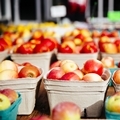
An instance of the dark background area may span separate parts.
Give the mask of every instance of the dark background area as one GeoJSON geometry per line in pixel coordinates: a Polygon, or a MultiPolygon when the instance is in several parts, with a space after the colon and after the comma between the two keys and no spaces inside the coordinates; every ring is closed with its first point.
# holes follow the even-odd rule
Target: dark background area
{"type": "MultiPolygon", "coordinates": [[[[34,20],[36,19],[36,15],[35,13],[36,9],[35,5],[36,6],[35,0],[20,0],[19,4],[20,10],[20,19],[23,20],[34,20]]],[[[76,11],[72,14],[69,13],[70,9],[70,7],[68,3],[68,0],[53,0],[53,5],[55,5],[64,4],[67,8],[67,15],[65,17],[71,18],[69,19],[73,21],[77,20],[80,21],[85,21],[85,14],[80,12],[81,11],[76,10],[78,11],[76,11]]],[[[90,14],[91,12],[91,16],[97,17],[98,5],[99,4],[94,4],[98,2],[98,0],[91,0],[90,3],[91,9],[90,14]]],[[[108,16],[107,15],[108,9],[108,0],[104,0],[104,4],[103,9],[104,7],[103,11],[104,9],[104,17],[108,16]]],[[[114,0],[115,4],[114,5],[114,9],[115,11],[120,10],[120,0],[114,0]]],[[[46,21],[44,17],[44,3],[43,5],[44,1],[43,3],[44,0],[40,0],[41,2],[42,17],[42,21],[46,21]]],[[[14,20],[14,0],[9,0],[11,1],[12,11],[12,20],[14,20]]],[[[0,1],[2,5],[2,13],[4,16],[4,0],[0,0],[0,1]]]]}

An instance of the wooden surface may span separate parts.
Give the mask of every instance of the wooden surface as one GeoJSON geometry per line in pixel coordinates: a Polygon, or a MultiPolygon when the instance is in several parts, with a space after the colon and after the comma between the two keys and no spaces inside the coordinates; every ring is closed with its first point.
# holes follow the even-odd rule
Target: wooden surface
{"type": "MultiPolygon", "coordinates": [[[[50,115],[50,112],[49,105],[46,92],[44,88],[43,83],[42,83],[39,89],[40,93],[38,93],[38,94],[35,107],[34,111],[29,115],[19,115],[17,116],[17,120],[31,120],[29,119],[38,115],[45,114],[50,115]]],[[[106,94],[106,96],[110,96],[114,94],[115,92],[113,87],[108,87],[106,94]]],[[[103,116],[100,117],[99,120],[101,119],[105,119],[104,113],[103,112],[103,116]]],[[[85,119],[84,117],[83,119],[85,119]]],[[[96,119],[98,119],[97,117],[96,119]]]]}

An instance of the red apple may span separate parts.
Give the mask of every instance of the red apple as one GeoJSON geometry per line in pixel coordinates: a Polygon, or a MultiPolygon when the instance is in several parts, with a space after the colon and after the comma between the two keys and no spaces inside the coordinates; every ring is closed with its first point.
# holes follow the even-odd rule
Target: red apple
{"type": "Polygon", "coordinates": [[[52,119],[48,116],[46,115],[42,115],[40,116],[39,114],[39,116],[31,118],[30,120],[50,120],[52,119]]]}
{"type": "Polygon", "coordinates": [[[19,78],[27,78],[25,77],[35,78],[39,76],[40,74],[41,76],[41,72],[36,66],[32,65],[26,65],[28,66],[23,66],[25,67],[21,68],[18,74],[19,78]]]}
{"type": "Polygon", "coordinates": [[[18,94],[15,90],[7,88],[0,91],[0,93],[1,93],[5,95],[9,98],[11,104],[16,101],[18,97],[18,94]]]}
{"type": "Polygon", "coordinates": [[[107,57],[103,57],[101,60],[101,61],[103,64],[105,68],[114,68],[115,66],[114,59],[112,57],[106,56],[107,57]]]}
{"type": "Polygon", "coordinates": [[[78,39],[79,39],[83,41],[84,37],[80,32],[79,34],[74,37],[78,39]]]}
{"type": "Polygon", "coordinates": [[[119,37],[119,32],[116,30],[114,30],[110,32],[109,37],[119,37]]]}
{"type": "Polygon", "coordinates": [[[101,36],[108,36],[109,38],[110,32],[106,30],[105,31],[104,29],[101,33],[101,36]]]}
{"type": "Polygon", "coordinates": [[[67,102],[63,102],[59,103],[53,108],[52,113],[52,120],[79,120],[81,117],[81,110],[79,106],[72,102],[71,102],[65,101],[67,102]]]}
{"type": "Polygon", "coordinates": [[[117,47],[119,53],[120,51],[120,39],[116,39],[114,42],[114,43],[117,47]]]}
{"type": "Polygon", "coordinates": [[[16,52],[22,54],[32,54],[33,52],[33,48],[34,50],[35,45],[29,42],[27,42],[21,45],[17,48],[16,52]]]}
{"type": "Polygon", "coordinates": [[[8,44],[7,43],[3,37],[0,37],[0,45],[4,47],[4,49],[7,49],[8,48],[8,44]]]}
{"type": "Polygon", "coordinates": [[[41,44],[37,44],[33,50],[33,53],[39,53],[50,52],[50,50],[44,43],[44,45],[40,43],[41,44]]]}
{"type": "Polygon", "coordinates": [[[60,66],[63,70],[65,73],[70,72],[71,72],[78,69],[78,66],[74,61],[70,60],[63,60],[60,65],[60,66]]]}
{"type": "Polygon", "coordinates": [[[72,47],[71,49],[67,44],[65,47],[61,45],[58,45],[58,52],[61,53],[73,53],[72,47]]]}
{"type": "Polygon", "coordinates": [[[66,80],[71,81],[78,80],[76,81],[80,80],[80,78],[75,72],[68,72],[64,74],[59,80],[66,80]]]}
{"type": "Polygon", "coordinates": [[[98,52],[98,48],[96,44],[93,42],[85,42],[82,47],[80,51],[80,53],[93,53],[98,52]]]}
{"type": "Polygon", "coordinates": [[[82,79],[85,81],[89,81],[87,82],[92,81],[103,81],[100,75],[99,75],[95,73],[88,73],[84,75],[82,79]]]}
{"type": "Polygon", "coordinates": [[[116,84],[120,84],[120,69],[119,69],[115,71],[113,75],[113,79],[116,84]]]}
{"type": "Polygon", "coordinates": [[[0,43],[0,52],[5,50],[5,49],[0,43]]]}
{"type": "Polygon", "coordinates": [[[60,60],[54,62],[50,65],[50,69],[54,68],[55,67],[60,67],[60,65],[62,61],[60,60]]]}
{"type": "Polygon", "coordinates": [[[101,76],[103,72],[104,68],[104,67],[101,61],[100,61],[96,59],[90,59],[86,61],[83,66],[83,71],[85,74],[90,73],[95,73],[101,76]]]}
{"type": "Polygon", "coordinates": [[[56,80],[62,77],[65,73],[60,67],[55,67],[51,69],[47,75],[47,78],[50,79],[56,79],[56,80]]]}

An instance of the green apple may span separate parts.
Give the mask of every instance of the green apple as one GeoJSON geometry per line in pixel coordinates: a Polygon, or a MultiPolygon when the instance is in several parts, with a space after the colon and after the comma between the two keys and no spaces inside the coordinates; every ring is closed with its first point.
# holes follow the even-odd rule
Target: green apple
{"type": "Polygon", "coordinates": [[[8,109],[11,105],[9,98],[3,94],[0,93],[0,111],[8,109]]]}
{"type": "Polygon", "coordinates": [[[107,108],[105,109],[111,112],[113,112],[120,113],[120,94],[116,94],[108,98],[107,103],[106,101],[106,106],[105,107],[107,108]]]}

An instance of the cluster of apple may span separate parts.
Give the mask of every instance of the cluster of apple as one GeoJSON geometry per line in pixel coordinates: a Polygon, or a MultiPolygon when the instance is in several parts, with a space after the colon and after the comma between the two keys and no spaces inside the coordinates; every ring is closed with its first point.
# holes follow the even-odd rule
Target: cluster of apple
{"type": "MultiPolygon", "coordinates": [[[[2,37],[3,36],[4,36],[3,39],[9,42],[10,48],[11,46],[10,52],[15,53],[27,54],[36,53],[48,52],[53,50],[54,49],[58,46],[58,42],[54,36],[56,34],[53,32],[44,32],[40,30],[36,30],[31,32],[32,31],[26,30],[19,32],[7,32],[3,33],[2,37]],[[8,38],[9,40],[9,41],[7,40],[8,38]]],[[[0,42],[1,44],[1,40],[0,42]]]]}
{"type": "Polygon", "coordinates": [[[81,69],[74,61],[70,60],[59,60],[55,62],[50,66],[50,70],[48,72],[46,76],[47,79],[52,80],[61,80],[76,81],[103,81],[102,75],[104,70],[104,66],[103,66],[102,62],[96,59],[88,59],[83,65],[83,66],[81,69]]]}
{"type": "Polygon", "coordinates": [[[62,102],[57,104],[53,109],[51,113],[51,116],[44,115],[40,116],[40,115],[36,117],[29,119],[32,120],[79,120],[81,117],[81,110],[75,103],[66,101],[67,102],[62,102]]]}
{"type": "Polygon", "coordinates": [[[0,111],[2,111],[8,109],[18,98],[18,93],[14,90],[9,88],[5,88],[7,89],[0,90],[0,111]]]}
{"type": "Polygon", "coordinates": [[[42,71],[38,68],[35,66],[29,63],[24,63],[20,65],[10,60],[2,60],[4,61],[0,62],[0,80],[12,80],[18,78],[25,78],[29,77],[34,78],[39,77],[37,76],[41,75],[42,71]]]}
{"type": "Polygon", "coordinates": [[[115,38],[119,37],[119,32],[116,30],[109,31],[107,30],[97,31],[99,30],[93,30],[92,33],[92,38],[100,38],[104,36],[106,36],[110,38],[115,38]]]}
{"type": "Polygon", "coordinates": [[[58,52],[63,53],[93,53],[98,52],[98,48],[96,44],[93,40],[91,36],[91,34],[89,30],[87,29],[76,29],[70,32],[67,32],[63,37],[62,35],[61,42],[61,43],[58,47],[58,52]]]}

